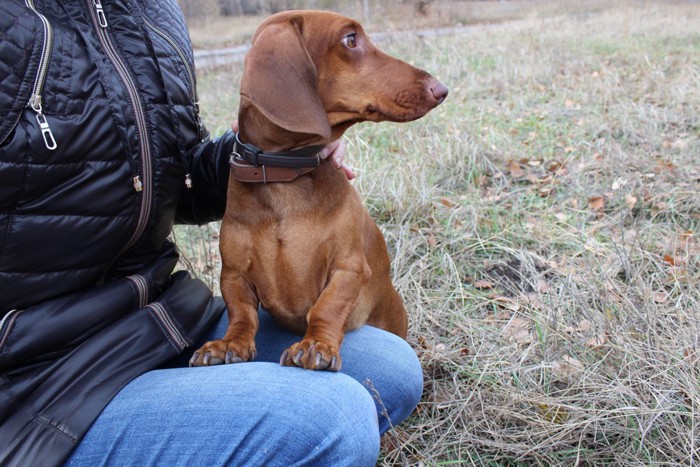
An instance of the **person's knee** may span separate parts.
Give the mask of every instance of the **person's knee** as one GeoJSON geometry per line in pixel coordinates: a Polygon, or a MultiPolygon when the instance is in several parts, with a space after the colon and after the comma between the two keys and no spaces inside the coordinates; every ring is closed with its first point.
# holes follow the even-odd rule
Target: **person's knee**
{"type": "Polygon", "coordinates": [[[343,374],[336,374],[327,386],[315,389],[318,405],[313,418],[307,419],[306,424],[312,427],[312,436],[307,439],[315,451],[311,464],[321,466],[370,466],[375,465],[379,452],[380,433],[375,406],[371,396],[357,381],[343,374]]]}
{"type": "Polygon", "coordinates": [[[419,360],[415,352],[406,341],[390,333],[381,331],[381,345],[385,349],[382,355],[382,360],[372,368],[371,374],[363,383],[375,400],[379,415],[380,433],[382,434],[389,429],[405,420],[414,410],[420,401],[423,390],[423,371],[419,360]]]}

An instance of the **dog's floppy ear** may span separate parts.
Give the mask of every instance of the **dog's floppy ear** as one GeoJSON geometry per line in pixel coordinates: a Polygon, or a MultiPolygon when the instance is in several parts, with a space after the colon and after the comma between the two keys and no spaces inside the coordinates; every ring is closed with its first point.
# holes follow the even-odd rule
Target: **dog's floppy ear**
{"type": "Polygon", "coordinates": [[[292,21],[267,25],[256,33],[253,44],[245,59],[245,66],[241,84],[241,96],[245,98],[267,118],[275,124],[289,131],[315,135],[327,138],[331,135],[330,124],[317,91],[317,74],[315,66],[303,44],[298,25],[292,21]]]}

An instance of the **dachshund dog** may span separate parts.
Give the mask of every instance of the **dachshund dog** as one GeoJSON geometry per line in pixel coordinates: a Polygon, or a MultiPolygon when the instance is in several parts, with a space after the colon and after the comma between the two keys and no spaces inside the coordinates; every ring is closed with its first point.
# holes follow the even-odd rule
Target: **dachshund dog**
{"type": "Polygon", "coordinates": [[[406,338],[407,315],[401,299],[390,280],[390,262],[384,238],[342,170],[337,170],[329,160],[319,160],[318,153],[325,145],[341,137],[351,125],[365,121],[407,122],[420,118],[443,101],[449,90],[428,73],[378,51],[357,21],[334,13],[315,11],[289,11],[270,16],[259,26],[245,60],[240,92],[239,131],[233,149],[225,215],[221,225],[220,248],[222,258],[221,291],[228,309],[229,326],[223,338],[208,342],[193,354],[189,365],[197,366],[248,361],[255,359],[258,305],[269,311],[280,326],[304,336],[282,354],[280,364],[318,370],[339,371],[341,364],[339,351],[345,332],[367,323],[406,338]]]}

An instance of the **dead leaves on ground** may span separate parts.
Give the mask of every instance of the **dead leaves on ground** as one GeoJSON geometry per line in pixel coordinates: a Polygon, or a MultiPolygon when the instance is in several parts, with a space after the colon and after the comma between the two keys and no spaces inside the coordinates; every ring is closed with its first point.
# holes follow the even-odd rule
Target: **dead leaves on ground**
{"type": "Polygon", "coordinates": [[[501,336],[508,341],[512,341],[518,344],[527,345],[534,341],[532,330],[533,324],[530,320],[519,317],[511,318],[502,329],[501,336]]]}
{"type": "Polygon", "coordinates": [[[557,160],[547,161],[543,159],[536,159],[522,158],[518,160],[511,159],[506,162],[506,166],[507,172],[514,181],[529,184],[539,197],[548,197],[554,194],[559,183],[558,177],[564,175],[568,172],[563,162],[557,160]]]}
{"type": "MultiPolygon", "coordinates": [[[[700,275],[697,270],[694,271],[691,265],[695,263],[700,255],[700,245],[694,231],[690,230],[686,230],[671,238],[665,243],[659,242],[656,246],[660,251],[659,255],[667,270],[667,276],[666,281],[669,286],[678,283],[687,285],[695,283],[700,279],[700,275]]],[[[657,303],[664,303],[666,299],[660,296],[656,298],[657,303]]]]}

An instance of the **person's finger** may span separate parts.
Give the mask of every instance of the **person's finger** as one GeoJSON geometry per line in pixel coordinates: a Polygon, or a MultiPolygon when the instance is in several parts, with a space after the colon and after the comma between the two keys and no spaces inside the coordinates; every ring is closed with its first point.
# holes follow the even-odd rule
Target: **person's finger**
{"type": "Polygon", "coordinates": [[[334,140],[326,145],[319,153],[319,158],[324,159],[330,157],[336,168],[340,168],[344,155],[345,151],[345,147],[344,143],[340,140],[334,140]],[[340,161],[338,164],[338,160],[340,161]]]}
{"type": "Polygon", "coordinates": [[[343,162],[340,168],[344,171],[344,172],[348,180],[352,180],[357,177],[357,176],[353,169],[348,165],[344,163],[343,162]]]}
{"type": "Polygon", "coordinates": [[[344,158],[346,150],[345,143],[341,140],[335,140],[327,145],[318,155],[323,159],[330,158],[331,162],[336,169],[342,169],[348,179],[351,180],[357,177],[357,175],[351,167],[344,162],[344,158]]]}
{"type": "Polygon", "coordinates": [[[320,159],[325,159],[330,157],[331,163],[337,169],[342,169],[348,179],[351,180],[358,176],[350,166],[345,163],[345,143],[341,140],[338,139],[327,144],[325,148],[323,148],[319,154],[320,159]]]}

